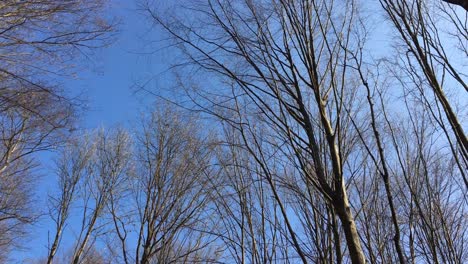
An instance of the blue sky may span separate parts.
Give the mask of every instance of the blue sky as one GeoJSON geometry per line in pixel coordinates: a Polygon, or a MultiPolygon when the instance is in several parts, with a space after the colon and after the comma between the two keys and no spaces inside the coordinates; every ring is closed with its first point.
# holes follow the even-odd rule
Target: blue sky
{"type": "Polygon", "coordinates": [[[81,74],[78,80],[72,80],[67,83],[68,89],[79,91],[85,91],[88,101],[88,111],[82,119],[86,128],[93,128],[102,125],[106,126],[121,123],[127,123],[134,119],[137,114],[144,104],[148,103],[148,100],[144,101],[142,96],[136,96],[134,89],[131,89],[135,81],[145,77],[146,74],[154,70],[155,65],[145,59],[151,56],[139,55],[143,46],[141,38],[148,26],[141,15],[137,12],[135,4],[131,1],[119,0],[121,1],[113,1],[110,11],[122,21],[118,28],[117,41],[110,46],[99,51],[93,59],[91,66],[85,74],[81,74]]]}

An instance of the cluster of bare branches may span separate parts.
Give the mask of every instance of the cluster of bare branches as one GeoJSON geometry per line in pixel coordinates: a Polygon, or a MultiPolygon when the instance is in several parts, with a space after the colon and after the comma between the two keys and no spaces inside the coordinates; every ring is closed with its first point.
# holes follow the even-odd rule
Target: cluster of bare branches
{"type": "Polygon", "coordinates": [[[466,263],[467,219],[467,140],[463,124],[466,113],[466,85],[467,15],[460,7],[439,1],[381,1],[371,4],[354,1],[230,1],[208,0],[180,2],[169,7],[148,1],[142,5],[150,18],[169,35],[172,45],[184,59],[175,63],[178,80],[176,89],[186,97],[169,99],[215,117],[222,129],[216,159],[221,171],[213,188],[214,222],[223,224],[211,233],[219,237],[214,244],[225,247],[222,256],[229,263],[299,262],[306,263],[466,263]],[[383,56],[373,42],[374,28],[369,23],[377,20],[391,36],[381,49],[387,50],[383,56]]]}
{"type": "Polygon", "coordinates": [[[18,246],[18,241],[25,233],[25,228],[36,220],[39,212],[31,206],[34,198],[37,163],[34,159],[34,153],[52,149],[64,141],[73,125],[78,104],[60,84],[59,79],[71,76],[73,59],[84,54],[90,54],[92,48],[105,45],[109,42],[113,24],[109,19],[101,16],[105,1],[74,1],[28,0],[24,1],[6,0],[0,2],[0,213],[0,258],[3,262],[12,247],[18,246]]]}
{"type": "MultiPolygon", "coordinates": [[[[468,195],[468,145],[464,124],[467,114],[466,62],[468,45],[466,1],[383,0],[373,3],[362,3],[357,0],[258,0],[196,0],[164,4],[143,0],[141,7],[155,25],[170,37],[164,38],[183,60],[174,62],[176,98],[165,98],[177,104],[160,103],[134,130],[103,129],[70,138],[60,150],[56,163],[57,187],[49,198],[50,232],[46,257],[40,262],[55,263],[457,263],[468,263],[468,195]],[[382,47],[376,47],[375,35],[384,39],[382,47]],[[384,28],[389,37],[375,31],[384,28]]],[[[35,163],[30,154],[56,146],[63,141],[75,114],[73,101],[68,99],[52,77],[65,68],[69,59],[107,43],[112,26],[95,14],[104,7],[101,1],[11,1],[0,2],[0,133],[0,247],[7,249],[14,246],[14,240],[35,217],[29,209],[35,163]]]]}
{"type": "Polygon", "coordinates": [[[214,254],[206,250],[211,240],[207,232],[209,228],[206,221],[209,216],[207,212],[211,194],[210,181],[216,177],[212,164],[213,148],[209,141],[211,135],[203,133],[192,118],[186,118],[179,112],[167,108],[148,116],[143,122],[140,130],[135,132],[136,136],[132,140],[130,134],[121,129],[110,131],[101,130],[90,136],[78,138],[76,142],[63,149],[61,158],[57,161],[58,189],[50,199],[50,216],[56,224],[54,239],[50,242],[47,263],[55,263],[54,258],[59,249],[64,234],[78,234],[73,236],[74,244],[70,260],[73,263],[86,263],[87,251],[95,249],[99,245],[104,245],[107,253],[106,259],[111,263],[173,263],[201,261],[206,257],[215,258],[214,254]],[[78,219],[79,225],[69,226],[68,223],[78,219]],[[82,216],[71,217],[72,211],[82,216]]]}

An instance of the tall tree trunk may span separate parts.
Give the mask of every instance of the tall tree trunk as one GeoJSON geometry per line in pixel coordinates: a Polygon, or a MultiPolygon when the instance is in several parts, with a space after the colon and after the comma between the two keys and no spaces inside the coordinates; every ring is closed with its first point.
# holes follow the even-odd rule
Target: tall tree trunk
{"type": "Polygon", "coordinates": [[[55,235],[53,243],[50,249],[49,256],[48,254],[47,264],[52,264],[53,262],[53,260],[57,251],[60,238],[61,238],[62,231],[62,227],[61,224],[59,228],[57,228],[57,230],[56,235],[55,235]]]}
{"type": "Polygon", "coordinates": [[[362,264],[367,263],[361,246],[359,234],[358,234],[353,214],[352,214],[347,194],[345,190],[344,184],[340,195],[341,197],[336,199],[333,204],[342,224],[351,260],[353,264],[362,264]]]}

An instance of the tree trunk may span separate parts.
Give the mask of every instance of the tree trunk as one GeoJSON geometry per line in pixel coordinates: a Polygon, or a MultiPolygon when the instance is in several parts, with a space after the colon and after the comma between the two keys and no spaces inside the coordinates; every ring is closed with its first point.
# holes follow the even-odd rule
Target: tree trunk
{"type": "Polygon", "coordinates": [[[57,230],[56,234],[54,238],[54,240],[49,253],[47,261],[47,264],[52,264],[56,253],[58,248],[58,244],[61,236],[62,231],[62,227],[59,227],[57,230]]]}
{"type": "Polygon", "coordinates": [[[341,197],[334,202],[334,206],[339,218],[340,218],[343,228],[351,260],[353,264],[362,264],[367,263],[361,246],[359,234],[358,234],[353,214],[352,214],[347,195],[345,190],[343,191],[345,187],[343,185],[343,190],[341,190],[341,197]]]}

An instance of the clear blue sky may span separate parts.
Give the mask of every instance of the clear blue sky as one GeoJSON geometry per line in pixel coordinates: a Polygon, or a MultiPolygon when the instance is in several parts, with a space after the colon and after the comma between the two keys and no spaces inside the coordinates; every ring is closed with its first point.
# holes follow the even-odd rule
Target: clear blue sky
{"type": "Polygon", "coordinates": [[[136,115],[150,100],[144,100],[144,96],[135,95],[135,89],[132,88],[135,82],[143,79],[153,73],[158,71],[158,64],[153,55],[144,55],[138,54],[143,52],[144,42],[142,38],[145,34],[148,28],[148,24],[137,10],[134,1],[119,0],[112,2],[110,13],[114,14],[121,20],[116,42],[109,47],[102,49],[92,60],[91,66],[85,73],[80,75],[78,80],[72,80],[67,83],[68,88],[77,91],[85,91],[88,101],[88,110],[82,120],[87,128],[93,128],[102,125],[106,126],[113,125],[120,123],[128,124],[128,122],[134,120],[136,115]]]}

